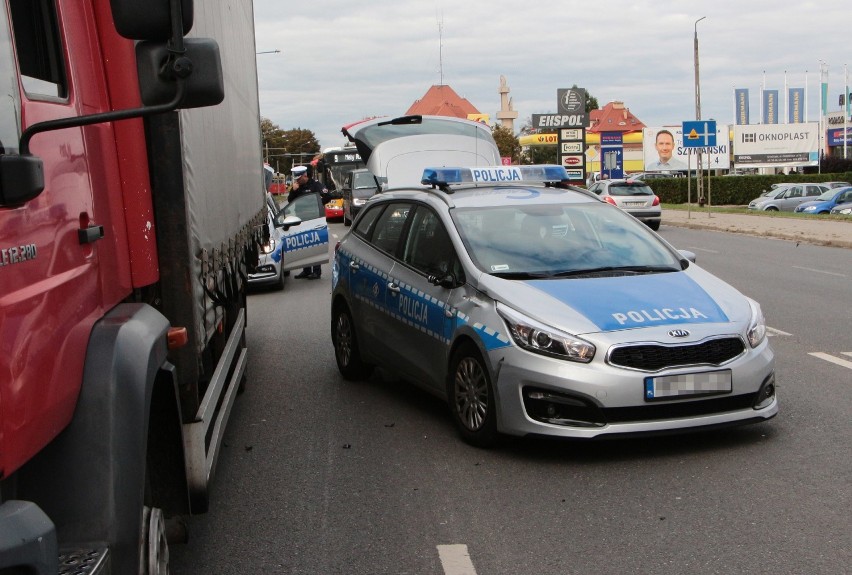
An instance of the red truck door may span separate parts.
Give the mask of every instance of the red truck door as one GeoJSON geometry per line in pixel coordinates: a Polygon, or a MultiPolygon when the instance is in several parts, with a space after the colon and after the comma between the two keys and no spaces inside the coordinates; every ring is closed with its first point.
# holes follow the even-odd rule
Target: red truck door
{"type": "MultiPolygon", "coordinates": [[[[88,336],[93,323],[104,314],[105,305],[129,280],[118,264],[112,282],[102,280],[99,268],[105,253],[108,261],[115,262],[116,246],[124,235],[123,222],[113,222],[109,215],[119,194],[112,123],[80,128],[68,128],[35,135],[31,142],[30,151],[44,161],[45,190],[36,198],[20,206],[0,207],[0,394],[0,477],[13,471],[47,443],[70,421],[79,391],[88,336]]],[[[0,48],[0,67],[18,71],[20,90],[20,125],[24,128],[38,122],[109,110],[94,22],[90,3],[62,2],[10,2],[16,57],[0,48]],[[62,26],[54,12],[57,5],[63,10],[62,26]]],[[[4,144],[8,153],[17,153],[17,142],[4,144]]]]}

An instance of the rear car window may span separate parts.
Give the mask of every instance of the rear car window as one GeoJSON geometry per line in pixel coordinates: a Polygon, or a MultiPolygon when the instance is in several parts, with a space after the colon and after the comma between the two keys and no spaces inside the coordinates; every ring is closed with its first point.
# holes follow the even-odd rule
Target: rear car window
{"type": "Polygon", "coordinates": [[[608,193],[612,196],[629,196],[652,195],[654,194],[650,187],[645,184],[627,182],[623,183],[614,183],[609,186],[608,193]]]}

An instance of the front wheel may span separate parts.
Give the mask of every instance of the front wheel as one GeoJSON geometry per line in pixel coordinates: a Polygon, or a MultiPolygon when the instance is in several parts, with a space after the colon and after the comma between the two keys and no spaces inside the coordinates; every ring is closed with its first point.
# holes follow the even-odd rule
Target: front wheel
{"type": "Polygon", "coordinates": [[[773,206],[768,206],[770,207],[765,208],[765,211],[771,212],[775,212],[779,211],[777,207],[773,206]]]}
{"type": "Polygon", "coordinates": [[[341,374],[346,380],[359,380],[367,377],[373,372],[373,366],[362,361],[354,325],[349,308],[345,305],[339,305],[335,307],[332,319],[332,340],[335,352],[336,363],[341,374]]]}
{"type": "Polygon", "coordinates": [[[447,390],[452,419],[464,441],[474,446],[486,448],[494,446],[498,439],[496,420],[496,402],[488,370],[478,349],[472,343],[464,343],[453,354],[448,375],[447,390]]]}

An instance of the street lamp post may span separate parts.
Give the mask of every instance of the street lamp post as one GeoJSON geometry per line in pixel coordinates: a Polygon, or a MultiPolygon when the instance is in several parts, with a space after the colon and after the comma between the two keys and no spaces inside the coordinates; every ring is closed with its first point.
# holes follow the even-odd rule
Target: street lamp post
{"type": "MultiPolygon", "coordinates": [[[[697,23],[707,18],[704,16],[695,21],[694,26],[694,62],[695,84],[695,119],[700,121],[701,117],[699,65],[699,48],[697,32],[697,23]]],[[[701,148],[696,149],[697,167],[697,192],[699,200],[699,206],[704,202],[702,175],[702,163],[701,148]]]]}

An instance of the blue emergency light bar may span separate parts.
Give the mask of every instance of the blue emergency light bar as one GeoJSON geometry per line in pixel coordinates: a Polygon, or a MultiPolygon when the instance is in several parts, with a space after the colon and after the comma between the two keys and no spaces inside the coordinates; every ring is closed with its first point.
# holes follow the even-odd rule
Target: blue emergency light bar
{"type": "Polygon", "coordinates": [[[489,166],[462,168],[456,167],[426,168],[423,173],[421,183],[425,185],[433,185],[442,186],[466,183],[470,184],[481,183],[499,184],[531,182],[556,182],[567,180],[568,176],[564,167],[556,165],[544,165],[510,166],[489,166]]]}

